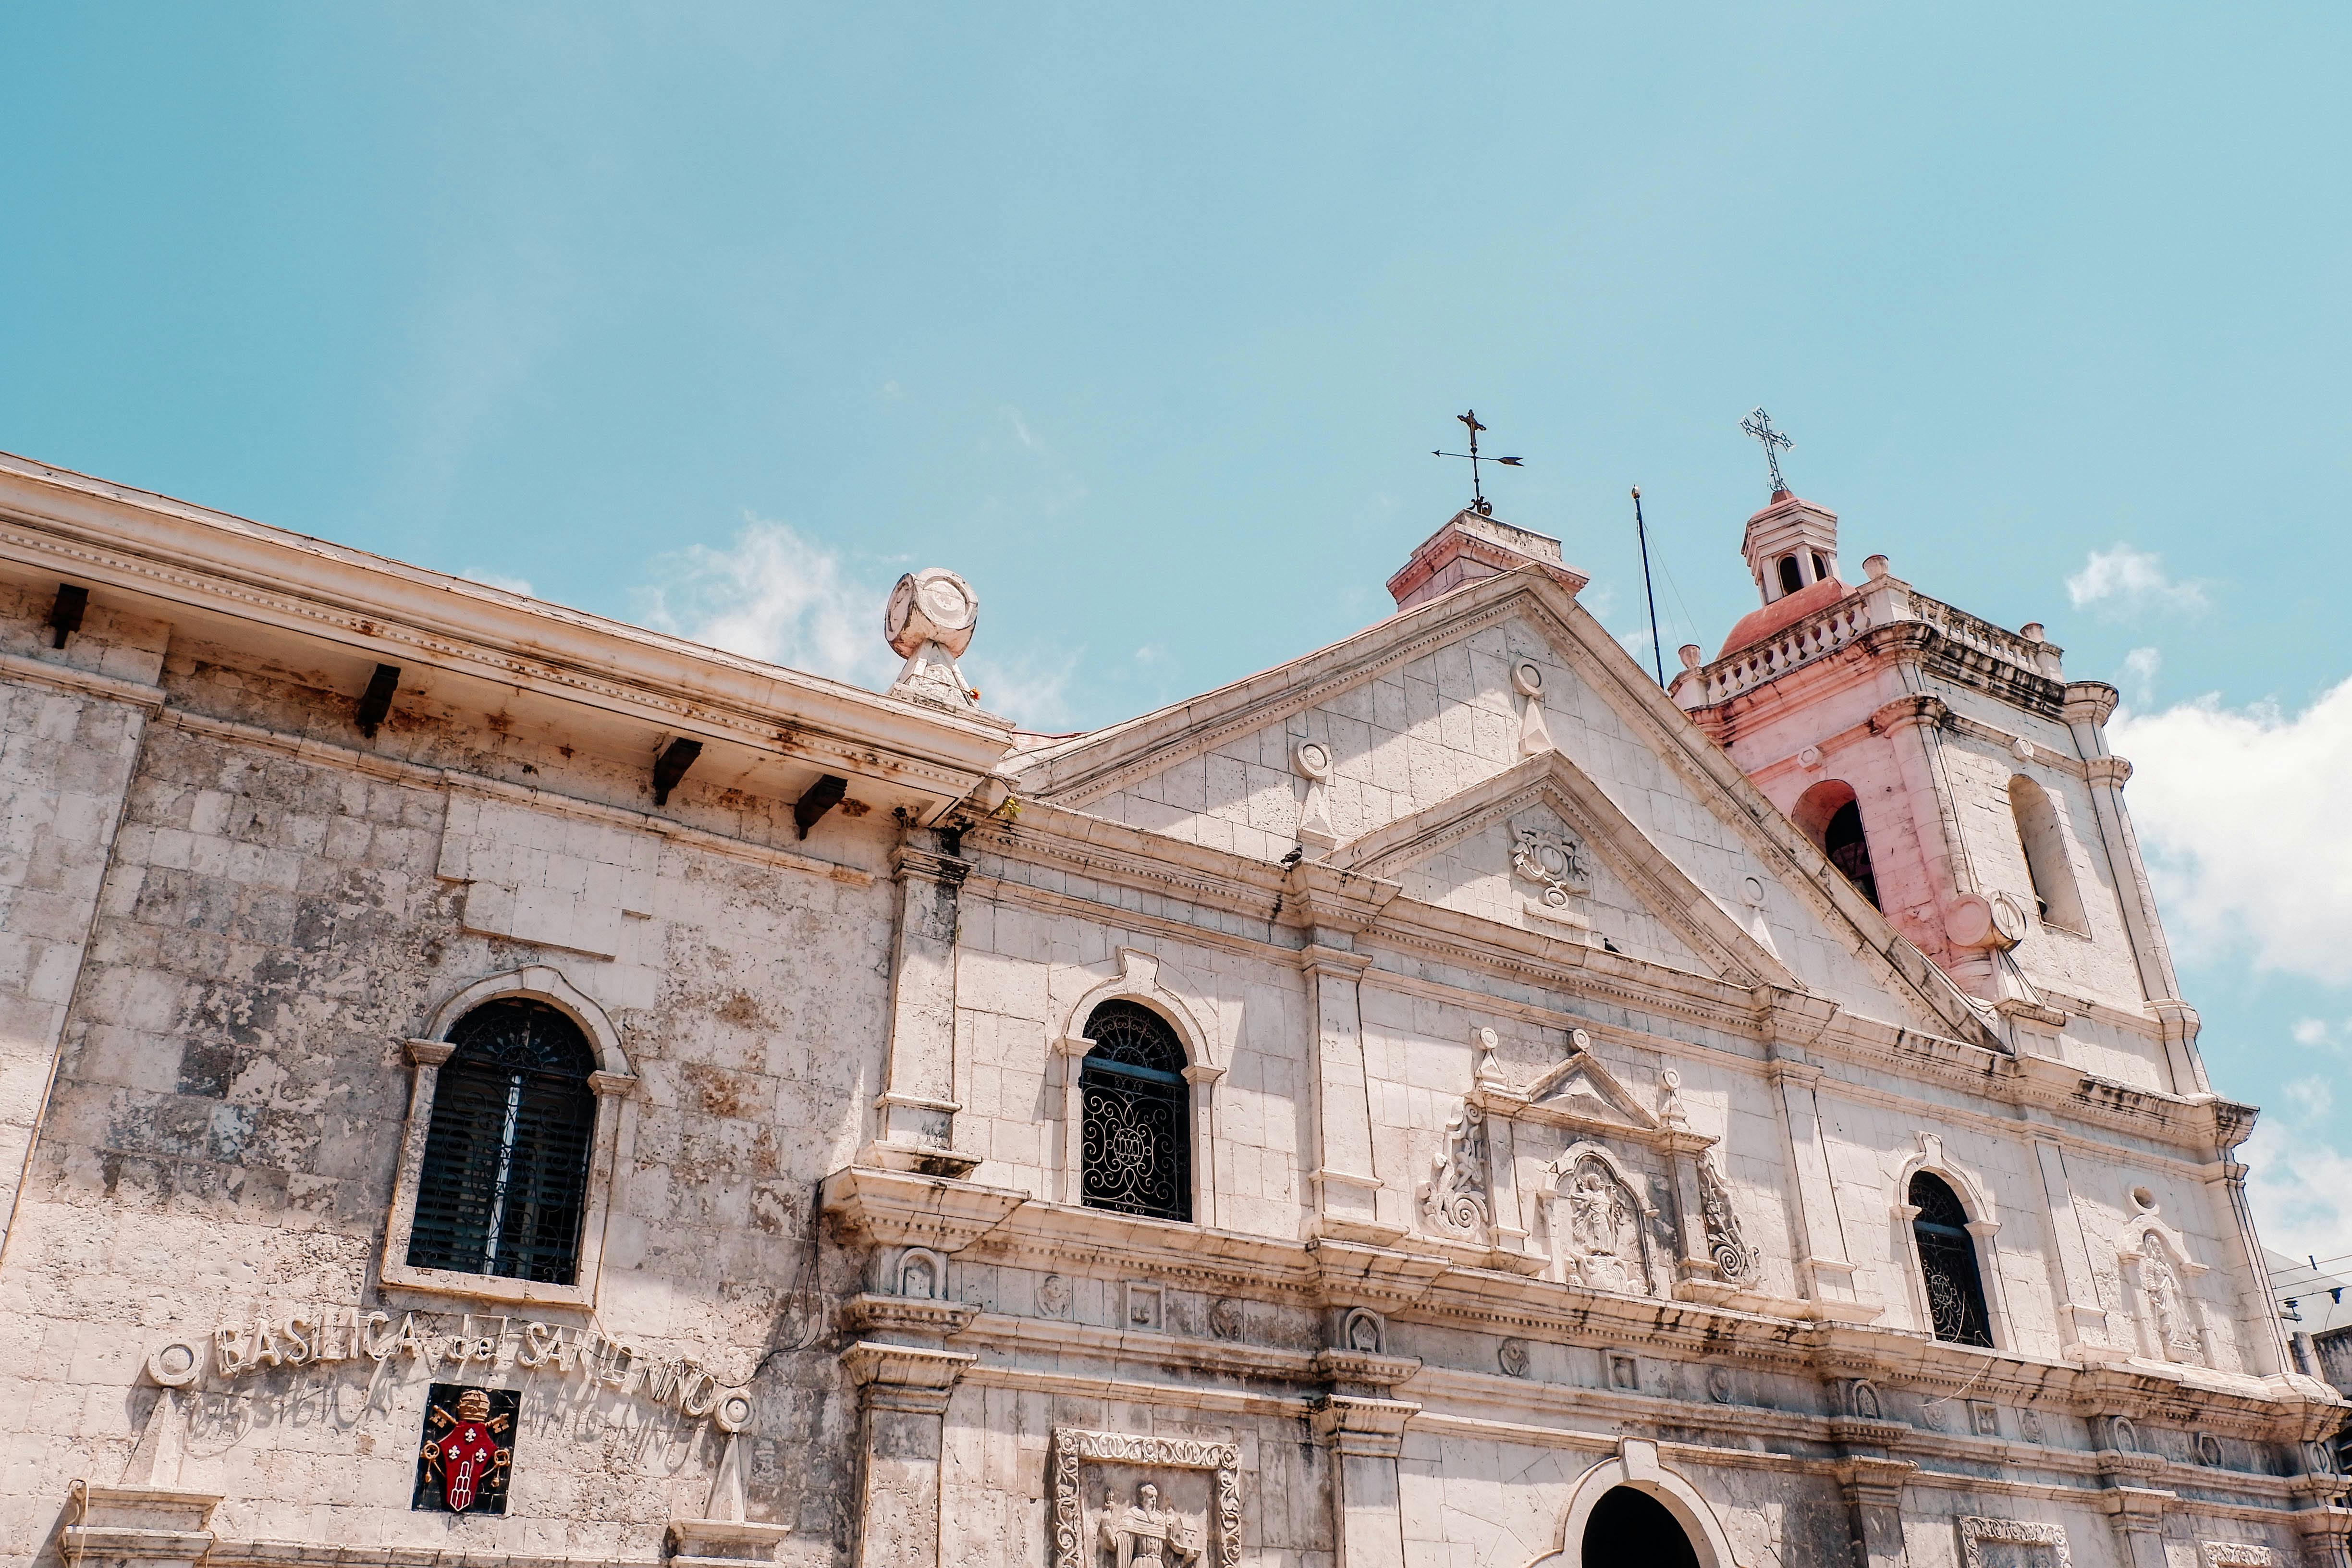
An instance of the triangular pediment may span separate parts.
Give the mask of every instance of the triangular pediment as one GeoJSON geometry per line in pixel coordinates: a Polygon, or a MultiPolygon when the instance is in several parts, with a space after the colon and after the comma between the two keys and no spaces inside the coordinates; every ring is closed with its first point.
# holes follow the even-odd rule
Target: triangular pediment
{"type": "MultiPolygon", "coordinates": [[[[1387,876],[1420,861],[1419,847],[1490,830],[1491,819],[1539,801],[1593,844],[1593,894],[1620,899],[1624,916],[1647,922],[1644,957],[1742,985],[1815,992],[1858,1014],[1999,1047],[1983,1014],[1906,942],[1661,689],[1573,595],[1574,579],[1533,565],[1481,580],[1297,659],[1173,707],[1082,736],[1038,740],[999,769],[1011,794],[1269,865],[1300,854],[1387,876]]],[[[1485,918],[1475,899],[1427,881],[1409,898],[1485,918]]]]}
{"type": "Polygon", "coordinates": [[[1593,1055],[1580,1048],[1539,1076],[1526,1089],[1527,1106],[1517,1115],[1543,1121],[1547,1112],[1580,1125],[1614,1125],[1638,1134],[1657,1135],[1664,1130],[1655,1115],[1641,1105],[1593,1055]]]}
{"type": "Polygon", "coordinates": [[[1801,991],[1804,984],[1651,840],[1576,763],[1555,750],[1533,756],[1442,803],[1339,847],[1329,858],[1333,866],[1401,882],[1407,897],[1557,935],[1583,933],[1595,945],[1751,987],[1763,983],[1801,991]]]}

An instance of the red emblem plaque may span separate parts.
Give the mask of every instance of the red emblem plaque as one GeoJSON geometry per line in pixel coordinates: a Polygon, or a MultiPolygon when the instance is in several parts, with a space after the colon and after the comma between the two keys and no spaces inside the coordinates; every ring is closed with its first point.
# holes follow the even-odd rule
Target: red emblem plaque
{"type": "Polygon", "coordinates": [[[514,1392],[436,1384],[430,1388],[414,1508],[503,1514],[512,1456],[509,1437],[520,1396],[514,1392]]]}

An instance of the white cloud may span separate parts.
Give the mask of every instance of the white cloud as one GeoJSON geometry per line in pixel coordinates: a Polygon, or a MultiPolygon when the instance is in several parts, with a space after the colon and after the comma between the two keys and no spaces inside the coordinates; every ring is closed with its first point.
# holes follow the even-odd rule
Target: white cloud
{"type": "Polygon", "coordinates": [[[527,597],[535,596],[531,583],[527,579],[480,569],[469,569],[458,574],[465,579],[527,597]]]}
{"type": "Polygon", "coordinates": [[[2231,710],[2210,696],[2150,714],[2119,713],[2110,729],[2116,749],[2136,763],[2128,802],[2177,945],[2250,952],[2258,968],[2288,972],[2336,984],[2352,982],[2352,826],[2342,807],[2343,779],[2352,775],[2352,680],[2346,680],[2290,718],[2271,703],[2231,710]]]}
{"type": "Polygon", "coordinates": [[[2161,668],[2161,656],[2158,649],[2151,647],[2131,648],[2124,659],[2116,681],[2129,700],[2143,705],[2152,702],[2155,681],[2161,668]]]}
{"type": "MultiPolygon", "coordinates": [[[[886,689],[902,665],[883,638],[882,615],[895,574],[857,564],[782,522],[751,518],[725,548],[698,544],[657,558],[651,565],[652,583],[639,593],[641,617],[647,626],[721,648],[876,689],[886,689]]],[[[982,689],[986,709],[1041,729],[1068,722],[1067,689],[1077,665],[1076,652],[1020,655],[996,652],[961,661],[966,679],[982,689]]]]}
{"type": "Polygon", "coordinates": [[[2109,551],[2091,551],[2081,572],[2067,577],[2065,586],[2074,607],[2102,606],[2115,614],[2126,615],[2151,609],[2186,612],[2204,609],[2207,600],[2202,586],[2196,582],[2173,580],[2165,570],[2161,556],[2120,542],[2109,551]]]}
{"type": "Polygon", "coordinates": [[[845,569],[841,555],[780,522],[751,518],[725,549],[698,544],[658,558],[653,564],[654,582],[642,595],[646,625],[721,648],[868,687],[887,686],[899,664],[882,638],[881,617],[889,586],[859,580],[845,569]]]}
{"type": "Polygon", "coordinates": [[[2239,1155],[2249,1167],[2248,1190],[2263,1246],[2294,1257],[2341,1255],[2352,1245],[2352,1157],[2326,1142],[2309,1124],[2266,1114],[2239,1155]]]}

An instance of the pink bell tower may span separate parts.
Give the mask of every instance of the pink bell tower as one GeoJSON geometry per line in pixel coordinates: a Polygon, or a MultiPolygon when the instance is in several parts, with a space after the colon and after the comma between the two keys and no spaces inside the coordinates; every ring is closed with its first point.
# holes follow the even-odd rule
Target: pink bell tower
{"type": "Polygon", "coordinates": [[[1769,502],[1748,520],[1741,547],[1761,604],[1738,623],[1712,659],[1687,645],[1669,692],[1893,926],[1998,1021],[2019,1053],[2057,1058],[2107,1079],[2178,1094],[2210,1093],[2194,1046],[2198,1016],[2183,1002],[2123,797],[2129,764],[2107,752],[2104,727],[2117,696],[2105,682],[2065,680],[2060,653],[2037,623],[2006,630],[1926,595],[1891,574],[1885,555],[1869,556],[1858,585],[1839,577],[1837,514],[1792,494],[1780,479],[1776,446],[1787,442],[1762,422],[1775,486],[1769,502]]]}

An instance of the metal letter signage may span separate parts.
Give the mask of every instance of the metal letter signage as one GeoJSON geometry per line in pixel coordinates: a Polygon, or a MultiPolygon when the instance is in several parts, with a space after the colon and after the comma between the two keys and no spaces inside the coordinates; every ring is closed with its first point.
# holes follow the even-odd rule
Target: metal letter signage
{"type": "Polygon", "coordinates": [[[430,1385],[412,1509],[504,1514],[512,1462],[512,1438],[520,1392],[436,1383],[430,1385]]]}

